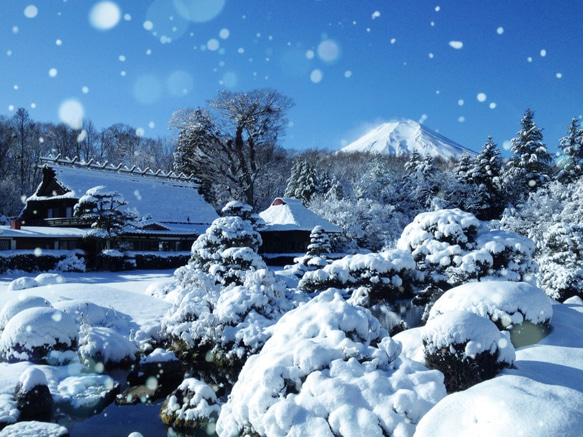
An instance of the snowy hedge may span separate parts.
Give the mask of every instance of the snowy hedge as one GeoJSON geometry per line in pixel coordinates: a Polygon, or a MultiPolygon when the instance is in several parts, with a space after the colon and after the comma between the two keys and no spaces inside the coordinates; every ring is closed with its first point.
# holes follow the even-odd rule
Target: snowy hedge
{"type": "Polygon", "coordinates": [[[509,338],[498,330],[495,324],[487,319],[466,311],[450,311],[431,320],[424,327],[422,340],[424,345],[425,363],[430,368],[439,370],[445,375],[445,383],[448,392],[463,390],[484,380],[492,378],[503,368],[511,366],[515,358],[515,350],[509,338]]]}
{"type": "Polygon", "coordinates": [[[537,266],[533,260],[535,245],[530,239],[511,232],[499,230],[491,230],[472,214],[456,209],[448,209],[419,214],[411,224],[407,225],[397,243],[397,248],[411,252],[419,269],[425,273],[427,283],[435,285],[444,290],[466,282],[494,278],[500,278],[511,281],[533,281],[537,266]]]}
{"type": "Polygon", "coordinates": [[[84,262],[80,262],[84,255],[84,252],[79,250],[74,251],[50,250],[16,250],[14,251],[0,251],[0,273],[13,270],[32,272],[58,270],[67,271],[84,271],[84,262]]]}
{"type": "Polygon", "coordinates": [[[358,303],[365,306],[371,306],[381,301],[388,302],[410,296],[412,292],[413,282],[416,276],[416,268],[414,260],[409,252],[398,250],[391,250],[378,253],[349,255],[326,266],[321,269],[310,272],[306,272],[299,284],[300,289],[310,292],[316,292],[331,288],[348,289],[352,291],[360,287],[362,297],[358,303]]]}
{"type": "Polygon", "coordinates": [[[368,310],[348,304],[337,290],[329,290],[320,294],[304,305],[286,314],[273,328],[273,334],[259,354],[250,357],[241,372],[227,403],[223,407],[217,423],[217,431],[220,436],[249,435],[413,435],[417,423],[423,415],[445,395],[441,374],[400,356],[401,345],[390,338],[368,310]]]}

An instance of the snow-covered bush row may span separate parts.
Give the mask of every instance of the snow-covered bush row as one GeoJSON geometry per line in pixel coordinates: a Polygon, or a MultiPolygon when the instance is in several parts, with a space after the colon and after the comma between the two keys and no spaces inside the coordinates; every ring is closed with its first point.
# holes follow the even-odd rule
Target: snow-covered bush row
{"type": "Polygon", "coordinates": [[[378,253],[349,255],[328,265],[321,269],[310,272],[306,272],[299,284],[299,288],[305,291],[312,292],[322,291],[328,288],[334,288],[355,290],[360,287],[358,305],[371,306],[381,301],[389,302],[410,296],[412,292],[412,287],[417,275],[415,263],[410,253],[406,251],[396,250],[389,250],[378,253]]]}
{"type": "Polygon", "coordinates": [[[12,250],[0,251],[0,273],[8,271],[23,271],[28,272],[51,271],[85,271],[85,267],[84,252],[80,250],[73,251],[45,249],[41,251],[37,250],[12,250]]]}
{"type": "Polygon", "coordinates": [[[511,366],[515,358],[515,350],[507,333],[501,333],[493,322],[487,319],[466,311],[450,311],[432,319],[425,325],[422,338],[424,349],[426,365],[430,368],[439,370],[444,374],[446,388],[449,393],[456,391],[463,390],[484,380],[492,378],[503,368],[511,366]]]}
{"type": "Polygon", "coordinates": [[[535,249],[534,243],[526,237],[510,232],[490,229],[473,215],[458,209],[451,209],[423,213],[416,216],[413,222],[406,226],[401,237],[397,243],[397,248],[411,252],[419,270],[425,273],[427,282],[443,289],[447,289],[466,282],[491,278],[500,278],[511,281],[535,280],[536,264],[532,259],[535,249]]]}
{"type": "Polygon", "coordinates": [[[213,434],[215,424],[220,412],[220,407],[215,393],[211,387],[205,383],[195,378],[186,378],[177,388],[164,402],[161,408],[160,418],[164,424],[171,427],[175,430],[188,429],[197,429],[208,428],[210,432],[208,432],[209,435],[213,434]]]}
{"type": "Polygon", "coordinates": [[[503,281],[485,281],[477,283],[468,283],[449,290],[442,295],[434,304],[429,314],[430,320],[453,311],[467,311],[488,319],[495,323],[500,330],[514,330],[525,322],[535,325],[541,325],[545,326],[549,324],[553,313],[551,301],[547,295],[540,289],[532,284],[503,281]]]}
{"type": "Polygon", "coordinates": [[[392,340],[368,310],[348,304],[337,290],[329,290],[320,294],[307,303],[283,316],[273,328],[273,334],[259,354],[250,357],[243,368],[227,402],[222,408],[217,425],[217,433],[222,436],[243,435],[413,435],[417,423],[430,408],[446,395],[441,373],[428,370],[420,364],[400,356],[401,344],[392,340]]]}
{"type": "Polygon", "coordinates": [[[236,365],[261,348],[269,336],[269,328],[287,311],[293,308],[293,303],[286,295],[285,285],[277,281],[273,273],[265,268],[254,271],[246,271],[243,285],[232,284],[226,287],[215,283],[215,276],[199,271],[189,265],[175,271],[179,286],[168,294],[167,299],[174,304],[162,321],[162,332],[168,339],[173,350],[181,357],[192,357],[196,360],[214,361],[226,366],[236,365]]]}

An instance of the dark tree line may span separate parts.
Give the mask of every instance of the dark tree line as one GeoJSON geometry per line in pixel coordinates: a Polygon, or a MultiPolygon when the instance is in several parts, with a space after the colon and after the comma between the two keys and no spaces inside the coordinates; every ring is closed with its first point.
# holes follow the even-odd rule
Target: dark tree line
{"type": "Polygon", "coordinates": [[[69,125],[38,122],[33,120],[25,109],[20,108],[10,117],[0,116],[0,171],[2,175],[0,182],[0,216],[16,216],[22,208],[24,199],[32,194],[40,181],[41,175],[39,167],[40,157],[52,154],[87,161],[91,159],[101,162],[121,163],[128,166],[135,165],[143,169],[148,168],[171,170],[173,165],[173,145],[165,138],[148,138],[138,135],[136,129],[126,124],[118,123],[101,130],[97,129],[90,120],[84,120],[81,129],[72,129],[69,125]]]}

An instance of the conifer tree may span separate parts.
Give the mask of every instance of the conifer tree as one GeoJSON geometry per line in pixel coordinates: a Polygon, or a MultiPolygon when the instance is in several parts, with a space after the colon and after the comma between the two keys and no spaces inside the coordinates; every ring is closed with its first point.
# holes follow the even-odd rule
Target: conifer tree
{"type": "Polygon", "coordinates": [[[514,201],[521,201],[531,192],[535,191],[547,184],[550,180],[552,172],[552,158],[543,142],[542,130],[538,127],[534,121],[534,111],[527,109],[521,121],[521,129],[517,132],[517,136],[511,140],[512,144],[511,150],[513,154],[507,164],[507,169],[505,177],[505,181],[507,189],[511,194],[514,201]]]}
{"type": "Polygon", "coordinates": [[[559,146],[561,153],[559,160],[559,165],[561,169],[557,175],[557,179],[564,183],[570,183],[580,178],[583,173],[583,130],[579,126],[579,121],[574,117],[568,129],[567,135],[560,139],[559,146]]]}
{"type": "Polygon", "coordinates": [[[287,197],[291,197],[300,200],[305,204],[309,203],[315,193],[319,192],[319,183],[315,167],[303,158],[298,158],[292,168],[291,176],[288,180],[288,184],[284,195],[287,197]]]}
{"type": "Polygon", "coordinates": [[[506,201],[502,184],[502,177],[503,165],[501,155],[496,143],[489,137],[487,142],[483,146],[482,150],[474,160],[469,170],[470,178],[477,188],[477,194],[480,198],[481,206],[475,211],[475,215],[481,220],[486,220],[498,219],[505,208],[506,201]]]}

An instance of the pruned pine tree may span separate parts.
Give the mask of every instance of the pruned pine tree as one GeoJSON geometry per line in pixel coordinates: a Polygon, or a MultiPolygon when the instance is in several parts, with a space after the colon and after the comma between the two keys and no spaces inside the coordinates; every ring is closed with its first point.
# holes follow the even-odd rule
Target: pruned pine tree
{"type": "Polygon", "coordinates": [[[205,233],[198,237],[192,247],[192,254],[189,267],[213,275],[216,282],[226,286],[231,284],[242,285],[245,279],[245,271],[254,270],[265,268],[265,264],[257,253],[262,240],[253,223],[252,209],[249,205],[238,202],[230,202],[223,210],[223,217],[214,220],[205,233]]]}
{"type": "Polygon", "coordinates": [[[511,150],[513,154],[507,163],[507,167],[505,181],[507,189],[511,194],[514,201],[521,201],[531,192],[535,191],[549,182],[551,178],[552,170],[552,157],[543,142],[542,130],[538,127],[534,121],[534,111],[527,109],[520,123],[522,128],[517,132],[517,136],[511,140],[512,144],[511,150]]]}
{"type": "Polygon", "coordinates": [[[208,102],[209,110],[186,110],[178,111],[173,115],[170,125],[179,132],[177,143],[179,153],[175,162],[177,171],[185,171],[185,162],[193,174],[198,177],[204,190],[211,190],[211,195],[203,193],[208,198],[215,200],[215,205],[231,200],[238,200],[257,207],[257,189],[269,174],[274,165],[285,158],[285,152],[278,144],[279,137],[283,134],[287,121],[285,117],[286,112],[292,105],[292,100],[274,90],[263,89],[243,92],[220,91],[216,98],[208,102]]]}
{"type": "Polygon", "coordinates": [[[578,119],[574,118],[569,126],[567,135],[561,138],[559,142],[559,148],[561,152],[559,159],[559,165],[560,169],[557,175],[557,179],[564,183],[570,183],[580,178],[583,174],[583,129],[580,128],[578,119]]]}
{"type": "Polygon", "coordinates": [[[90,189],[82,196],[74,207],[74,215],[84,220],[91,224],[91,229],[86,233],[86,237],[101,241],[101,249],[109,249],[114,247],[118,237],[123,231],[124,227],[134,222],[138,217],[137,211],[124,207],[128,204],[123,196],[118,192],[108,189],[104,186],[98,186],[90,189]]]}

